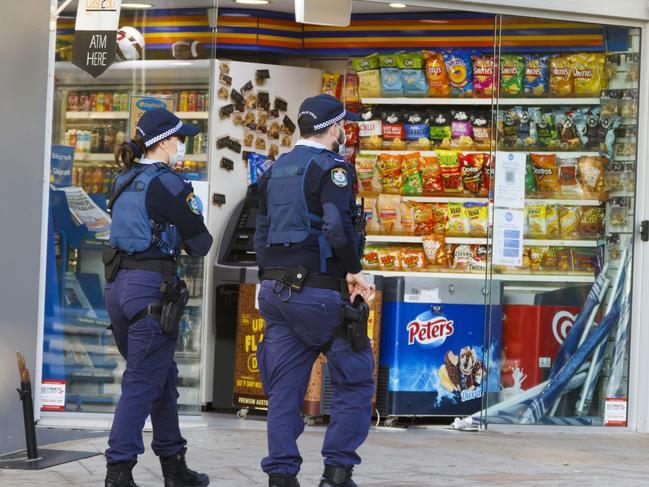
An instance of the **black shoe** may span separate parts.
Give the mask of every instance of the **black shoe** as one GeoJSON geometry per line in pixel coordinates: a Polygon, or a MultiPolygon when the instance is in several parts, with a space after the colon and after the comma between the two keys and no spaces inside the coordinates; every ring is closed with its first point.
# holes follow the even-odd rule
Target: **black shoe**
{"type": "Polygon", "coordinates": [[[338,467],[334,466],[326,465],[319,487],[359,487],[356,483],[351,480],[353,468],[338,467]]]}
{"type": "Polygon", "coordinates": [[[299,483],[296,476],[291,475],[277,474],[269,474],[269,487],[300,487],[299,483]]]}
{"type": "Polygon", "coordinates": [[[123,462],[107,463],[107,472],[105,480],[105,487],[137,487],[132,476],[132,469],[138,461],[131,461],[127,462],[123,462]]]}
{"type": "Polygon", "coordinates": [[[160,461],[165,482],[165,487],[205,487],[210,484],[209,477],[205,474],[196,472],[188,468],[185,461],[186,447],[173,456],[165,457],[160,457],[160,461]]]}

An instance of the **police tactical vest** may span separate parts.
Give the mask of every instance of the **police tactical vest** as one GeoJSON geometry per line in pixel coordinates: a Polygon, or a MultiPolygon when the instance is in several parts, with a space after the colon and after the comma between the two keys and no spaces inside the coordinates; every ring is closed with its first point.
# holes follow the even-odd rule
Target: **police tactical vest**
{"type": "MultiPolygon", "coordinates": [[[[332,249],[322,230],[322,217],[308,211],[304,185],[305,177],[308,167],[314,161],[316,156],[326,150],[305,146],[298,146],[292,151],[281,156],[269,170],[266,199],[268,232],[267,245],[282,245],[289,248],[292,244],[304,242],[310,235],[318,237],[320,256],[320,272],[326,273],[326,259],[332,257],[332,249]]],[[[314,162],[322,166],[323,162],[314,162]]],[[[330,169],[323,166],[324,171],[330,169]]]]}
{"type": "Polygon", "coordinates": [[[166,256],[175,257],[179,254],[182,243],[182,239],[176,227],[168,223],[158,223],[150,218],[146,209],[146,194],[151,181],[170,170],[163,163],[147,164],[144,169],[140,167],[135,167],[117,177],[114,186],[118,192],[126,183],[126,188],[113,200],[110,240],[111,247],[119,249],[130,254],[146,251],[153,246],[159,248],[166,256]]]}

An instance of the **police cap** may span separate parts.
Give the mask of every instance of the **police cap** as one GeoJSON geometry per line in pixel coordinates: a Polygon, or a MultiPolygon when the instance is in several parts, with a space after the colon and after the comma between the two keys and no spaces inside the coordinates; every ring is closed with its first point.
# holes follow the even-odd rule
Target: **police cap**
{"type": "Polygon", "coordinates": [[[196,136],[200,131],[200,127],[196,125],[185,124],[177,117],[172,113],[164,109],[154,109],[143,113],[139,120],[136,127],[136,131],[144,142],[145,147],[149,147],[173,135],[182,136],[196,136]]]}
{"type": "Polygon", "coordinates": [[[344,106],[336,97],[326,94],[322,94],[305,99],[299,109],[298,120],[300,127],[308,126],[315,133],[343,120],[357,121],[359,118],[356,114],[346,111],[344,106]]]}

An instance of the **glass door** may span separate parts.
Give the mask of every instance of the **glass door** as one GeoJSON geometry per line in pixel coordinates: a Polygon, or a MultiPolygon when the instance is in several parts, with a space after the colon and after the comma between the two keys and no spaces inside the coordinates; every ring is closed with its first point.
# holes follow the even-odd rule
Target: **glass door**
{"type": "Polygon", "coordinates": [[[489,384],[497,387],[484,395],[483,410],[473,418],[482,425],[503,424],[593,425],[626,426],[633,231],[637,141],[640,29],[594,24],[499,16],[496,41],[499,89],[494,111],[495,167],[491,221],[491,257],[488,268],[487,287],[503,290],[500,302],[493,293],[487,300],[488,308],[502,310],[501,321],[492,315],[487,336],[499,336],[498,368],[488,368],[489,384]]]}

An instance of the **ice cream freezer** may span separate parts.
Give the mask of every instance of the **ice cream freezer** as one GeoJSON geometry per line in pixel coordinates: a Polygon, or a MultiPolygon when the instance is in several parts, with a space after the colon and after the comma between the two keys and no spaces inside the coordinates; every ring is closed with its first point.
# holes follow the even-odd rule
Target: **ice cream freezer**
{"type": "Polygon", "coordinates": [[[480,410],[484,399],[490,395],[497,396],[499,390],[502,324],[502,286],[499,281],[488,281],[480,279],[460,279],[450,278],[404,277],[388,277],[384,279],[377,407],[379,414],[390,423],[398,417],[451,416],[471,414],[480,410]]]}

